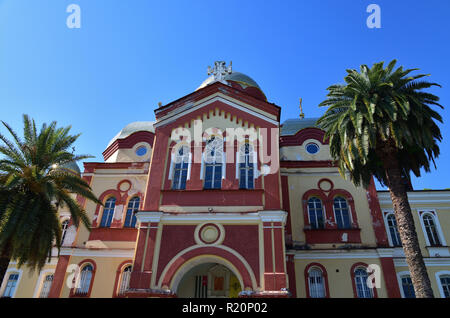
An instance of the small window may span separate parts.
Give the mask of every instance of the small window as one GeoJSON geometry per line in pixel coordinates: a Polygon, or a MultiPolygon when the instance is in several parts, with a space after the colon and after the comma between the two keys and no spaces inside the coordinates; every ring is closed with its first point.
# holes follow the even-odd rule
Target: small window
{"type": "Polygon", "coordinates": [[[445,298],[450,298],[450,275],[444,275],[439,277],[440,282],[444,295],[445,298]]]}
{"type": "Polygon", "coordinates": [[[107,199],[104,206],[100,227],[110,227],[114,213],[116,198],[114,197],[110,197],[112,198],[107,199]]]}
{"type": "Polygon", "coordinates": [[[147,147],[143,146],[141,146],[137,148],[135,152],[137,156],[140,156],[141,157],[147,154],[147,147]]]}
{"type": "Polygon", "coordinates": [[[84,266],[80,274],[79,286],[76,289],[75,293],[76,295],[85,296],[88,294],[90,287],[93,273],[93,269],[92,265],[88,264],[88,265],[84,266]]]}
{"type": "Polygon", "coordinates": [[[125,268],[121,275],[119,289],[118,294],[119,296],[123,296],[128,288],[132,270],[132,266],[130,265],[126,267],[125,268]]]}
{"type": "Polygon", "coordinates": [[[314,154],[318,153],[320,149],[318,145],[315,143],[308,143],[305,148],[306,148],[306,151],[310,154],[314,154]]]}
{"type": "Polygon", "coordinates": [[[135,228],[136,226],[137,219],[135,213],[139,208],[140,202],[140,198],[138,197],[134,197],[129,201],[127,209],[126,216],[124,224],[124,227],[131,228],[135,228]]]}
{"type": "Polygon", "coordinates": [[[388,228],[391,241],[393,246],[398,247],[402,246],[401,240],[399,234],[397,225],[396,221],[395,216],[393,213],[390,213],[386,218],[388,228]]]}
{"type": "Polygon", "coordinates": [[[334,206],[333,204],[337,225],[339,229],[347,229],[351,228],[351,221],[350,217],[349,208],[347,202],[344,198],[340,197],[336,197],[334,200],[334,206]]]}
{"type": "Polygon", "coordinates": [[[428,238],[429,244],[432,246],[440,246],[441,244],[437,231],[435,222],[434,217],[429,213],[427,213],[423,215],[423,222],[425,229],[426,234],[428,238]]]}
{"type": "Polygon", "coordinates": [[[186,183],[188,174],[189,164],[189,158],[190,154],[188,146],[183,146],[177,151],[173,163],[173,172],[172,189],[177,190],[186,190],[186,183]]]}
{"type": "Polygon", "coordinates": [[[247,143],[241,147],[239,154],[239,185],[240,189],[254,189],[254,163],[253,148],[247,143]]]}
{"type": "Polygon", "coordinates": [[[69,220],[66,220],[62,222],[62,231],[61,242],[61,246],[63,246],[64,245],[64,241],[66,237],[68,227],[69,223],[69,220]]]}
{"type": "Polygon", "coordinates": [[[323,273],[321,269],[317,268],[311,268],[308,272],[309,295],[312,298],[322,298],[326,297],[325,287],[323,273]]]}
{"type": "Polygon", "coordinates": [[[49,274],[51,275],[46,275],[43,281],[42,287],[40,293],[39,298],[47,298],[49,294],[53,280],[54,277],[53,274],[49,274]]]}
{"type": "Polygon", "coordinates": [[[207,142],[205,149],[204,157],[205,167],[205,174],[204,189],[220,189],[222,181],[223,157],[223,143],[222,139],[214,136],[207,142]]]}
{"type": "Polygon", "coordinates": [[[3,297],[8,298],[10,298],[14,296],[14,293],[18,282],[19,276],[19,274],[17,273],[13,273],[9,275],[6,285],[3,295],[3,297]]]}
{"type": "Polygon", "coordinates": [[[409,275],[406,275],[401,277],[402,287],[403,293],[405,298],[415,298],[415,293],[411,278],[409,275]]]}
{"type": "Polygon", "coordinates": [[[357,268],[354,273],[354,277],[356,289],[357,297],[360,298],[373,298],[373,292],[371,288],[369,288],[367,283],[368,281],[368,276],[367,272],[365,268],[357,268]]]}
{"type": "Polygon", "coordinates": [[[307,208],[308,208],[309,221],[312,229],[323,229],[324,227],[324,216],[323,211],[322,204],[321,200],[315,197],[313,197],[308,200],[308,204],[307,208]]]}

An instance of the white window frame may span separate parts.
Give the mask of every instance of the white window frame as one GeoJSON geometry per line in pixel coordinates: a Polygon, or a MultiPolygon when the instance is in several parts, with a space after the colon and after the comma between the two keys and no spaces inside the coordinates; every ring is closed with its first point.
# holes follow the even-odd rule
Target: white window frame
{"type": "MultiPolygon", "coordinates": [[[[402,248],[402,246],[394,246],[391,236],[391,235],[388,223],[387,217],[392,214],[394,217],[395,219],[395,215],[393,210],[384,210],[382,211],[383,215],[383,219],[385,224],[385,228],[388,239],[389,244],[391,247],[398,248],[402,248]]],[[[396,222],[397,228],[397,233],[398,231],[398,225],[396,222]]],[[[401,243],[401,238],[400,241],[401,243]]]]}
{"type": "Polygon", "coordinates": [[[427,247],[435,247],[430,244],[430,243],[426,230],[423,220],[423,216],[427,214],[430,214],[433,218],[438,236],[441,244],[441,246],[447,246],[447,245],[444,234],[441,228],[437,213],[435,209],[421,208],[422,209],[417,209],[417,211],[422,229],[426,244],[427,247]]]}
{"type": "Polygon", "coordinates": [[[45,277],[49,275],[55,275],[55,269],[44,269],[46,270],[42,270],[38,278],[33,295],[33,298],[39,298],[43,285],[45,277]]]}
{"type": "Polygon", "coordinates": [[[347,207],[348,210],[350,227],[348,228],[342,228],[342,230],[351,229],[352,229],[352,225],[353,223],[351,205],[350,207],[349,200],[344,196],[339,194],[335,196],[334,195],[332,203],[334,216],[335,217],[336,225],[336,227],[338,223],[337,220],[336,210],[334,204],[334,200],[337,198],[341,198],[345,200],[347,207]]]}
{"type": "MultiPolygon", "coordinates": [[[[128,275],[131,275],[132,269],[132,265],[133,264],[129,263],[122,266],[119,279],[117,290],[117,296],[122,296],[121,289],[123,286],[123,281],[125,270],[126,268],[131,267],[131,270],[128,275]]],[[[127,288],[129,288],[130,278],[129,276],[128,281],[127,288]]]]}
{"type": "Polygon", "coordinates": [[[405,295],[403,289],[402,279],[404,276],[408,276],[411,277],[411,275],[409,271],[403,271],[396,273],[396,274],[400,291],[402,299],[403,298],[405,298],[405,295]]]}
{"type": "MultiPolygon", "coordinates": [[[[223,148],[225,142],[225,138],[223,136],[219,135],[211,135],[209,139],[213,138],[211,137],[220,138],[222,141],[222,145],[221,152],[222,150],[221,163],[222,172],[221,181],[221,186],[222,184],[222,180],[226,178],[226,153],[223,148]]],[[[205,144],[205,147],[202,153],[201,169],[200,174],[200,179],[204,181],[205,179],[206,167],[206,161],[205,157],[206,157],[207,144],[205,144]]],[[[203,188],[204,186],[204,182],[203,183],[203,188]]]]}
{"type": "Polygon", "coordinates": [[[181,145],[174,149],[177,149],[171,153],[171,163],[169,169],[168,181],[169,180],[174,180],[174,171],[176,162],[176,157],[178,156],[178,152],[180,147],[187,147],[189,152],[188,157],[188,165],[187,176],[186,181],[191,179],[190,178],[191,174],[192,158],[192,154],[190,146],[187,144],[181,144],[181,145]]]}
{"type": "MultiPolygon", "coordinates": [[[[257,152],[254,148],[256,147],[250,143],[248,143],[252,150],[249,152],[249,156],[253,157],[252,158],[253,170],[253,189],[255,189],[255,180],[256,180],[258,176],[257,161],[257,152]]],[[[246,143],[244,143],[240,145],[239,146],[236,153],[236,170],[235,175],[236,179],[240,181],[240,168],[239,166],[241,162],[240,159],[242,146],[244,148],[246,143]]]]}
{"type": "Polygon", "coordinates": [[[67,231],[69,230],[70,218],[64,218],[61,222],[62,231],[61,240],[61,246],[64,246],[64,241],[67,235],[67,231]],[[68,222],[67,225],[66,229],[65,230],[63,226],[64,222],[68,222]]]}
{"type": "Polygon", "coordinates": [[[367,285],[367,281],[366,281],[362,283],[364,287],[368,289],[370,291],[371,297],[358,297],[358,287],[357,276],[356,271],[360,269],[364,270],[366,273],[368,279],[370,276],[368,272],[366,267],[361,266],[357,266],[359,267],[354,268],[353,273],[353,278],[355,285],[356,293],[356,297],[359,298],[375,298],[374,288],[369,288],[367,285]]]}
{"type": "MultiPolygon", "coordinates": [[[[327,296],[325,281],[324,273],[322,269],[321,268],[316,266],[312,266],[312,267],[308,269],[308,275],[307,280],[308,278],[309,297],[312,298],[326,298],[327,296]],[[323,296],[321,297],[313,297],[312,294],[312,285],[310,279],[311,276],[310,275],[312,271],[316,270],[320,272],[321,273],[322,285],[321,289],[322,287],[323,296]]],[[[315,290],[316,292],[318,291],[316,290],[315,290]]]]}
{"type": "Polygon", "coordinates": [[[84,263],[79,272],[76,278],[76,280],[77,284],[79,279],[80,280],[79,283],[80,288],[77,288],[75,285],[73,292],[74,295],[88,295],[90,290],[93,283],[94,272],[95,268],[94,264],[90,263],[91,262],[88,262],[84,263]],[[80,290],[81,291],[84,286],[82,286],[82,283],[84,282],[81,281],[84,268],[88,266],[91,266],[92,269],[88,287],[86,293],[77,292],[80,290]]]}
{"type": "Polygon", "coordinates": [[[441,298],[445,298],[445,296],[443,288],[441,284],[440,277],[441,276],[446,275],[450,275],[450,271],[448,270],[444,270],[442,271],[436,272],[435,275],[437,283],[441,298]]]}
{"type": "Polygon", "coordinates": [[[311,228],[312,229],[316,230],[325,229],[326,221],[326,214],[325,207],[324,203],[320,197],[312,195],[306,200],[306,204],[308,217],[309,224],[311,228]],[[320,200],[322,208],[323,226],[322,228],[313,228],[311,224],[310,214],[309,207],[309,200],[313,198],[318,198],[316,199],[320,200]]]}
{"type": "Polygon", "coordinates": [[[9,268],[5,273],[3,281],[1,286],[0,293],[0,298],[2,298],[4,294],[6,287],[7,282],[9,278],[10,274],[14,274],[15,273],[19,274],[15,288],[12,296],[11,297],[11,298],[15,298],[21,279],[23,272],[23,270],[15,268],[9,268]]]}

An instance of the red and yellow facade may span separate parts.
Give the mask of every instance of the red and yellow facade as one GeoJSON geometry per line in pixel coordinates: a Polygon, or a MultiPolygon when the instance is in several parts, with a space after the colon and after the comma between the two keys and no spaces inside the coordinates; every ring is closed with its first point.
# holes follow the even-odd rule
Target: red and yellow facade
{"type": "MultiPolygon", "coordinates": [[[[100,163],[85,163],[82,175],[103,203],[114,197],[114,207],[107,213],[107,207],[77,198],[92,219],[92,228],[77,227],[71,223],[68,211],[60,210],[61,218],[69,220],[60,256],[55,256],[40,273],[27,274],[26,267],[18,268],[12,261],[0,290],[4,294],[11,273],[19,273],[12,297],[41,297],[45,277],[52,275],[51,285],[47,285],[46,297],[298,297],[360,297],[357,268],[366,268],[370,265],[378,269],[376,286],[372,290],[372,297],[404,297],[402,275],[408,271],[400,248],[393,243],[387,217],[393,206],[385,192],[377,192],[373,183],[369,189],[358,188],[341,177],[331,159],[324,133],[309,119],[293,119],[280,124],[281,108],[269,102],[258,86],[244,74],[221,81],[211,81],[194,92],[155,110],[156,122],[136,122],[125,127],[111,142],[103,153],[105,161],[100,163]],[[233,138],[229,131],[257,131],[259,144],[255,144],[254,182],[251,188],[240,187],[237,158],[242,141],[233,138]],[[208,142],[204,135],[205,131],[223,141],[223,162],[221,168],[220,188],[205,189],[205,164],[202,160],[208,142]],[[190,160],[184,189],[174,188],[174,155],[181,140],[174,140],[178,130],[187,131],[193,140],[181,141],[190,151],[190,160]],[[81,295],[72,283],[88,264],[90,272],[89,284],[81,295]],[[339,223],[335,198],[342,198],[346,203],[349,223],[343,228],[339,223]],[[319,200],[324,223],[318,228],[312,218],[310,198],[319,200]],[[132,202],[138,202],[136,226],[126,226],[132,202]],[[112,212],[108,226],[103,225],[104,214],[112,212]],[[321,275],[319,280],[312,279],[312,269],[321,275]],[[320,281],[322,289],[318,292],[316,283],[320,281]],[[318,148],[307,151],[312,143],[318,148]]],[[[450,191],[422,191],[409,194],[421,198],[411,202],[415,215],[424,256],[436,296],[446,295],[440,279],[450,273],[450,256],[446,241],[449,237],[450,215],[450,191]],[[421,215],[433,211],[440,238],[440,246],[431,246],[421,215]]]]}

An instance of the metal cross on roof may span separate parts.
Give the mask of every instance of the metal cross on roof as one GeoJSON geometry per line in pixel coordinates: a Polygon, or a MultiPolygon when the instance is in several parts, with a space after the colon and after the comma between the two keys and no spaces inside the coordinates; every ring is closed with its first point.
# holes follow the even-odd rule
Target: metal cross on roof
{"type": "Polygon", "coordinates": [[[214,69],[209,66],[207,71],[209,75],[213,75],[214,77],[214,81],[218,81],[226,84],[225,81],[225,76],[232,73],[232,62],[229,63],[231,64],[227,67],[225,61],[215,61],[214,65],[214,69]]]}

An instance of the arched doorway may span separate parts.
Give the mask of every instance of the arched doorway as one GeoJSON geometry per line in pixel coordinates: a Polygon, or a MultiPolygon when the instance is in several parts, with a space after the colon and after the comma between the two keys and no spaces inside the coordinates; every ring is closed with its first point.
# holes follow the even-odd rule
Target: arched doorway
{"type": "Polygon", "coordinates": [[[217,263],[203,263],[192,268],[184,274],[178,285],[177,292],[177,296],[181,298],[233,298],[237,297],[242,288],[239,280],[233,272],[224,265],[217,263]]]}

